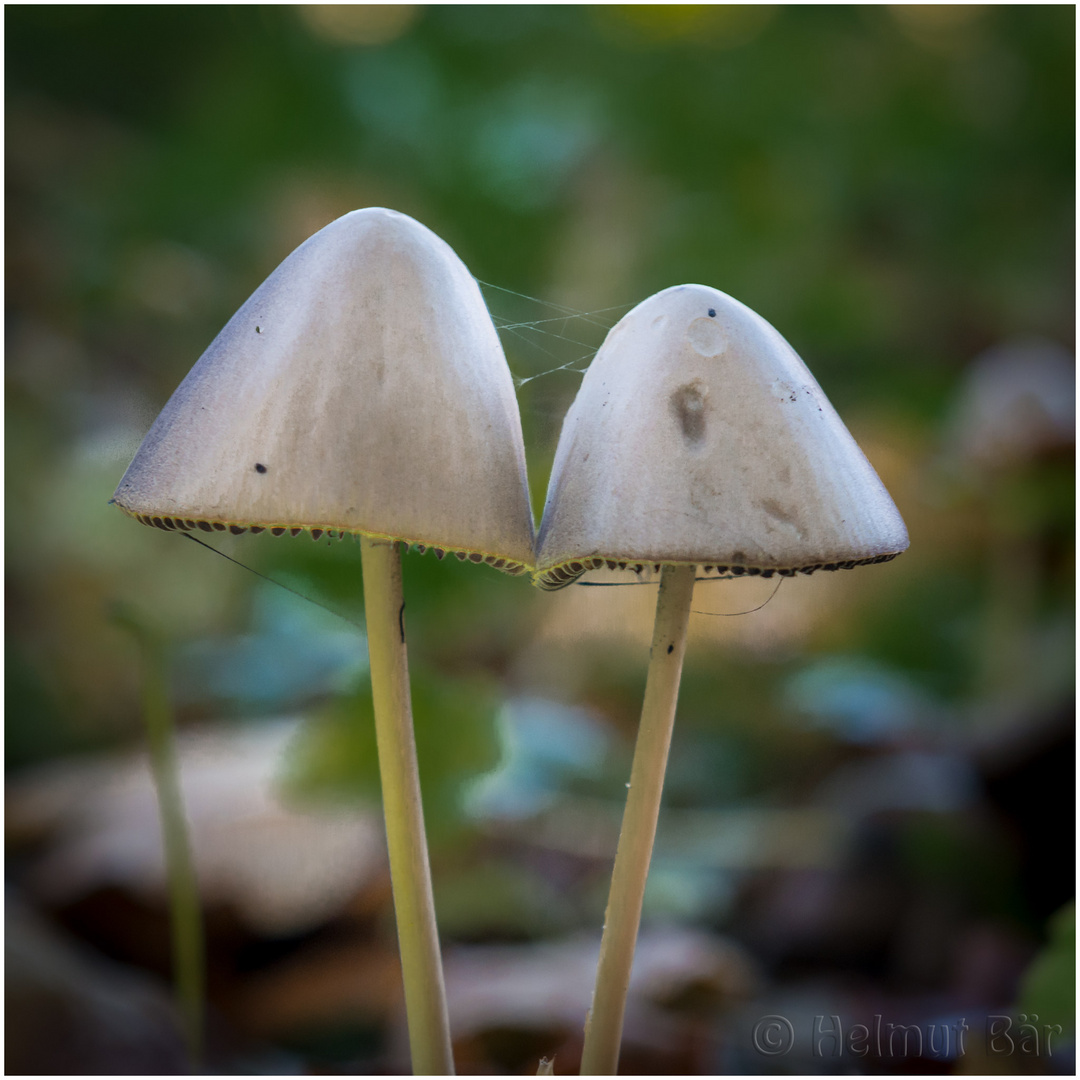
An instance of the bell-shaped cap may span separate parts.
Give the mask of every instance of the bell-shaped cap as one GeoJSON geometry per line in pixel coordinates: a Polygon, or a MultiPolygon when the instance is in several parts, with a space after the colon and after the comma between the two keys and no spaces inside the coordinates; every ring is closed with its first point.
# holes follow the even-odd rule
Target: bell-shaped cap
{"type": "Polygon", "coordinates": [[[786,575],[886,561],[908,547],[907,530],[887,491],[803,362],[771,324],[725,293],[696,284],[667,288],[636,306],[611,330],[587,372],[561,431],[538,540],[537,583],[555,589],[590,569],[658,564],[700,564],[723,575],[786,575]]]}
{"type": "Polygon", "coordinates": [[[427,546],[518,573],[533,564],[533,531],[520,419],[513,383],[497,334],[475,281],[451,247],[408,215],[371,207],[345,215],[318,232],[287,257],[229,321],[173,395],[154,424],[117,488],[113,501],[133,517],[162,528],[244,531],[358,533],[427,546]]]}

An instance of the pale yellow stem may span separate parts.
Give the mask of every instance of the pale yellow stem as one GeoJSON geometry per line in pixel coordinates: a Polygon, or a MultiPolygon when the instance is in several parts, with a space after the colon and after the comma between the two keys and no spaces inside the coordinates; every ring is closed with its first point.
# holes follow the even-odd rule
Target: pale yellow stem
{"type": "Polygon", "coordinates": [[[454,1072],[443,978],[422,809],[409,688],[400,556],[389,542],[361,539],[366,622],[381,784],[413,1070],[416,1075],[450,1075],[454,1072]]]}
{"type": "Polygon", "coordinates": [[[680,681],[695,574],[695,566],[664,567],[662,572],[644,701],[605,919],[595,991],[586,1026],[581,1075],[614,1075],[617,1070],[625,1006],[658,817],[680,681]]]}

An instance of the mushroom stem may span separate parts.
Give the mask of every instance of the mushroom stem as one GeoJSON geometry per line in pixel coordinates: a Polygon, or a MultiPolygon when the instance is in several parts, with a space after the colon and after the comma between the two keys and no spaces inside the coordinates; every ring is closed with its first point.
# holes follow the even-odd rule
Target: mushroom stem
{"type": "Polygon", "coordinates": [[[664,566],[661,578],[644,701],[604,925],[593,1003],[586,1024],[581,1075],[616,1075],[625,1006],[659,811],[679,688],[696,568],[692,566],[664,566]]]}
{"type": "Polygon", "coordinates": [[[169,694],[165,647],[160,637],[126,605],[117,605],[113,612],[114,621],[134,635],[143,657],[142,705],[152,773],[158,802],[169,898],[172,965],[177,1000],[192,1073],[202,1073],[205,988],[204,943],[198,889],[181,790],[175,742],[175,725],[169,694]]]}
{"type": "Polygon", "coordinates": [[[424,826],[412,716],[403,615],[404,607],[400,556],[392,543],[361,537],[365,611],[381,785],[413,1071],[417,1075],[452,1075],[454,1071],[444,984],[424,826]]]}

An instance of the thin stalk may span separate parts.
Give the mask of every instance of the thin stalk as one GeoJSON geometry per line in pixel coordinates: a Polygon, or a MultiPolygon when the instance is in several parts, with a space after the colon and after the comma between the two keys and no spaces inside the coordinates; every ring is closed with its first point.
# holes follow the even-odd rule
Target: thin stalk
{"type": "Polygon", "coordinates": [[[117,608],[115,615],[116,621],[132,632],[139,644],[143,657],[142,705],[161,824],[169,898],[173,975],[192,1072],[202,1072],[205,996],[204,942],[197,884],[180,787],[175,744],[175,727],[169,694],[165,650],[159,639],[129,610],[117,608]]]}
{"type": "Polygon", "coordinates": [[[664,567],[661,576],[645,695],[606,914],[593,1002],[586,1024],[581,1075],[614,1075],[617,1071],[624,1013],[649,866],[653,847],[680,682],[694,582],[694,566],[664,567]]]}
{"type": "Polygon", "coordinates": [[[391,543],[361,538],[365,610],[381,784],[413,1070],[416,1075],[450,1075],[454,1074],[446,1000],[423,818],[409,686],[400,555],[391,543]]]}

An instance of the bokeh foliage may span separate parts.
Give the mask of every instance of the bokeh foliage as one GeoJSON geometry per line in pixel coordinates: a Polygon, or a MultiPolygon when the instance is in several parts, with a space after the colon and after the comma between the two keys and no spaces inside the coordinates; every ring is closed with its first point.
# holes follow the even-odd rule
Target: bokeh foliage
{"type": "MultiPolygon", "coordinates": [[[[131,576],[136,544],[151,575],[149,538],[113,540],[123,524],[100,508],[140,433],[213,334],[266,272],[303,237],[341,211],[380,201],[416,215],[448,238],[484,282],[587,310],[630,303],[675,281],[699,280],[727,289],[783,328],[846,416],[870,408],[921,438],[946,413],[957,372],[982,347],[1019,332],[1072,339],[1073,13],[1070,8],[473,7],[387,8],[16,6],[7,8],[8,230],[8,501],[11,522],[34,522],[10,531],[13,686],[39,715],[115,713],[118,647],[77,615],[55,623],[68,604],[84,612],[131,576]],[[89,647],[94,663],[64,662],[89,647]]],[[[577,377],[558,373],[521,387],[535,504],[539,508],[559,422],[577,377]]],[[[512,369],[528,376],[570,358],[565,342],[507,336],[512,369]]],[[[537,320],[551,312],[489,289],[496,316],[537,320]]],[[[969,605],[973,582],[926,581],[924,594],[969,605]]],[[[235,583],[232,608],[207,601],[192,625],[235,613],[248,583],[235,583]]],[[[293,545],[269,556],[277,563],[312,562],[293,545]]],[[[930,642],[907,632],[882,645],[888,651],[930,642]]],[[[214,572],[192,557],[198,576],[214,572]]]]}

